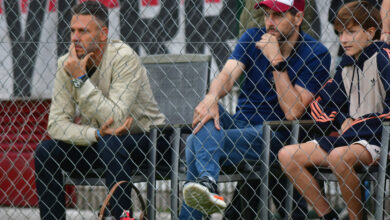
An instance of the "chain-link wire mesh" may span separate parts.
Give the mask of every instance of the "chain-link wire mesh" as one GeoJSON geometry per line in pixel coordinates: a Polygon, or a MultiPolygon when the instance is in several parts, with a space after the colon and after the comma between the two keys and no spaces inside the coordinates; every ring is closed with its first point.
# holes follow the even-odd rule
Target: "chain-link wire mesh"
{"type": "MultiPolygon", "coordinates": [[[[375,32],[387,43],[390,30],[390,0],[368,1],[375,6],[358,14],[365,17],[360,23],[353,10],[344,10],[344,15],[338,15],[339,9],[352,1],[320,0],[292,1],[224,0],[98,0],[108,12],[80,0],[0,0],[0,96],[1,100],[0,219],[96,219],[108,189],[121,180],[131,180],[141,190],[147,203],[148,219],[238,219],[315,219],[322,215],[338,213],[339,218],[390,219],[389,190],[387,160],[388,128],[381,125],[389,118],[390,46],[379,42],[375,32]],[[296,9],[281,13],[282,7],[294,3],[296,9]],[[376,16],[382,19],[367,25],[376,16]],[[302,9],[298,2],[306,2],[302,9]]],[[[105,219],[118,218],[127,208],[138,219],[140,206],[130,187],[119,187],[104,214],[105,219]]]]}

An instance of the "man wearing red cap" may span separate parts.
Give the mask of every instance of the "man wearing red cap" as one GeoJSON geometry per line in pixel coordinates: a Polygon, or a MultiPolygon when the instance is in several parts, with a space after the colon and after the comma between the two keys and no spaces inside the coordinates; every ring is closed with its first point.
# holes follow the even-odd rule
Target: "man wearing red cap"
{"type": "MultiPolygon", "coordinates": [[[[239,28],[239,36],[241,36],[247,29],[255,27],[260,27],[264,26],[264,15],[263,10],[258,10],[254,8],[254,5],[260,1],[258,0],[245,0],[245,8],[242,9],[239,20],[240,23],[239,28]]],[[[321,26],[320,22],[318,9],[317,5],[316,0],[305,0],[304,19],[300,27],[305,32],[313,37],[318,40],[321,35],[321,26]]]]}
{"type": "MultiPolygon", "coordinates": [[[[280,120],[294,120],[300,118],[305,113],[305,109],[312,101],[314,96],[329,77],[330,56],[328,51],[322,44],[299,29],[303,19],[304,0],[266,0],[258,3],[254,7],[265,11],[265,28],[250,28],[240,38],[232,54],[221,71],[213,81],[208,93],[195,109],[193,120],[194,133],[188,137],[186,146],[187,174],[187,181],[183,187],[184,203],[181,210],[180,219],[202,219],[203,214],[210,214],[226,209],[226,204],[222,196],[218,192],[217,180],[221,169],[221,165],[231,165],[235,166],[245,159],[254,160],[259,160],[263,151],[262,128],[263,121],[280,120]],[[217,102],[228,93],[241,75],[244,75],[235,115],[230,115],[217,102]]],[[[289,131],[279,131],[272,134],[271,147],[271,158],[273,162],[277,153],[290,136],[289,131]]]]}
{"type": "Polygon", "coordinates": [[[262,6],[265,6],[271,9],[276,12],[285,12],[294,7],[297,10],[301,12],[305,11],[304,10],[305,4],[304,0],[266,0],[261,2],[260,2],[255,5],[255,8],[258,8],[262,6]]]}

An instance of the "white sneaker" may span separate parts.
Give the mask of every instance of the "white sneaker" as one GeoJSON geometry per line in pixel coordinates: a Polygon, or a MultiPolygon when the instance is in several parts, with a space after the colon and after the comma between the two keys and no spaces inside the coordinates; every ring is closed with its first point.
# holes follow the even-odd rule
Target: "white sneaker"
{"type": "Polygon", "coordinates": [[[217,184],[206,177],[204,177],[199,179],[195,182],[189,182],[184,185],[183,189],[184,201],[188,206],[198,210],[205,214],[210,214],[218,212],[222,212],[227,206],[222,196],[218,195],[217,184]]]}

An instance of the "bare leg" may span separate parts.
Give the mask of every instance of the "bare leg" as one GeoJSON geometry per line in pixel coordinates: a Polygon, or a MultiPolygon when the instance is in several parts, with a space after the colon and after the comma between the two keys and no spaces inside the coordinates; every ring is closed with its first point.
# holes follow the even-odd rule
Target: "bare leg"
{"type": "Polygon", "coordinates": [[[369,152],[363,146],[358,144],[354,144],[354,145],[335,148],[335,149],[331,151],[328,157],[329,164],[332,170],[338,179],[338,180],[343,198],[347,205],[350,219],[362,219],[363,215],[362,209],[361,194],[361,190],[360,188],[361,182],[354,169],[355,166],[361,164],[367,165],[372,162],[372,158],[369,152]]]}
{"type": "Polygon", "coordinates": [[[327,159],[328,154],[316,144],[312,142],[308,142],[303,144],[292,145],[286,146],[279,151],[278,156],[282,169],[284,170],[296,189],[303,195],[308,203],[313,206],[315,210],[319,216],[323,216],[328,213],[329,213],[331,209],[326,199],[321,193],[321,189],[318,182],[308,170],[307,167],[318,166],[329,166],[327,159]]]}

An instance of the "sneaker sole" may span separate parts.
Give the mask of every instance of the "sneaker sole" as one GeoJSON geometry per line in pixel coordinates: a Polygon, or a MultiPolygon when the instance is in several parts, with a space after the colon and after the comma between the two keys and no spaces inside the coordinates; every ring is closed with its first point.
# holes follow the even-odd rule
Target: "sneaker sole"
{"type": "Polygon", "coordinates": [[[200,211],[205,214],[212,214],[214,213],[223,211],[227,206],[225,202],[219,199],[213,197],[212,195],[207,188],[199,184],[195,183],[189,183],[184,186],[183,193],[184,199],[186,204],[191,207],[200,211]]]}

